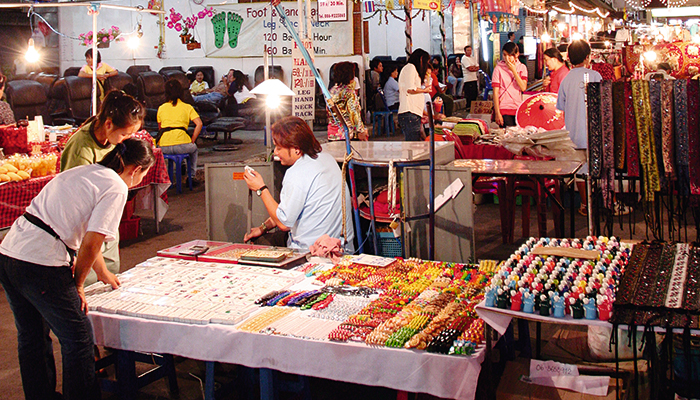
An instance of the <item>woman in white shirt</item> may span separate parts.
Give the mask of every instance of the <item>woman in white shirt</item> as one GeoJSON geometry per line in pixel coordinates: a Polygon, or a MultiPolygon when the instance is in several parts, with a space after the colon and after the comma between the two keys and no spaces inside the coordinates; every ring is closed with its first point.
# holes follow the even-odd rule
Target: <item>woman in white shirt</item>
{"type": "Polygon", "coordinates": [[[398,121],[406,141],[420,141],[422,125],[421,120],[425,106],[424,97],[424,93],[430,93],[430,88],[422,88],[423,83],[428,64],[430,61],[430,56],[424,49],[416,49],[409,58],[407,64],[403,67],[398,80],[399,88],[399,98],[398,121]]]}
{"type": "MultiPolygon", "coordinates": [[[[0,245],[0,280],[13,313],[18,333],[20,369],[26,399],[49,399],[55,396],[55,369],[49,329],[55,334],[60,342],[63,361],[63,398],[68,399],[99,399],[100,391],[95,376],[92,326],[86,315],[88,310],[83,287],[88,271],[94,268],[101,281],[108,273],[101,252],[102,242],[115,240],[129,188],[139,184],[153,163],[154,158],[150,143],[139,139],[128,139],[119,144],[98,163],[76,167],[61,173],[48,183],[30,204],[25,214],[17,219],[0,245]]],[[[109,280],[116,289],[120,283],[113,276],[109,280]]]]}

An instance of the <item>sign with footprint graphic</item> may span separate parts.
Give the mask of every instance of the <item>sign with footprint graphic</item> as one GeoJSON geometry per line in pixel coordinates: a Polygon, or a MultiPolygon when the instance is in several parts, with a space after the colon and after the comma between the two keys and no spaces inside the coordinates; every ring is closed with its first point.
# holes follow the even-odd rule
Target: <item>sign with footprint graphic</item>
{"type": "MultiPolygon", "coordinates": [[[[269,48],[269,53],[275,56],[292,56],[294,45],[293,40],[285,27],[281,25],[279,17],[276,10],[270,8],[269,3],[246,3],[216,6],[217,12],[210,20],[211,27],[207,27],[204,42],[204,50],[208,57],[261,57],[266,44],[269,48]]],[[[339,56],[352,54],[352,20],[336,22],[314,22],[310,34],[315,55],[339,56]]],[[[299,17],[296,3],[284,3],[283,7],[287,16],[298,32],[299,17]]],[[[312,2],[312,18],[316,17],[316,2],[312,2]]]]}

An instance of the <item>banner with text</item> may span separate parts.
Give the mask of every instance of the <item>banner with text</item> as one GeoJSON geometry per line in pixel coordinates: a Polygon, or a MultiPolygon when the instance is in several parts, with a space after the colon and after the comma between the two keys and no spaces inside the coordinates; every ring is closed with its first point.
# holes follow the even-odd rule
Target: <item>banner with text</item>
{"type": "MultiPolygon", "coordinates": [[[[211,26],[206,31],[204,43],[205,54],[209,57],[259,57],[263,55],[265,45],[268,45],[268,52],[274,56],[292,56],[293,46],[293,40],[286,28],[282,25],[275,9],[271,9],[268,3],[247,3],[243,4],[218,5],[215,9],[215,15],[208,22],[211,26]]],[[[313,50],[316,55],[324,55],[337,56],[352,54],[353,50],[352,20],[336,22],[313,22],[310,36],[314,44],[313,50]]],[[[299,15],[296,3],[282,3],[285,13],[296,30],[299,31],[299,15]]],[[[317,4],[313,1],[311,10],[312,18],[316,18],[317,10],[317,4]]]]}
{"type": "Polygon", "coordinates": [[[348,19],[347,8],[347,4],[345,0],[318,0],[318,21],[345,21],[348,19]]]}
{"type": "Polygon", "coordinates": [[[441,10],[442,4],[442,0],[414,0],[412,6],[413,9],[421,9],[428,10],[437,11],[441,10]]]}
{"type": "MultiPolygon", "coordinates": [[[[315,110],[315,77],[309,65],[303,57],[301,52],[296,43],[297,42],[293,42],[292,58],[291,89],[295,94],[293,98],[292,109],[293,115],[298,117],[306,121],[313,121],[315,110]]],[[[313,44],[312,40],[302,39],[304,46],[307,49],[313,60],[314,55],[313,50],[313,44]]]]}

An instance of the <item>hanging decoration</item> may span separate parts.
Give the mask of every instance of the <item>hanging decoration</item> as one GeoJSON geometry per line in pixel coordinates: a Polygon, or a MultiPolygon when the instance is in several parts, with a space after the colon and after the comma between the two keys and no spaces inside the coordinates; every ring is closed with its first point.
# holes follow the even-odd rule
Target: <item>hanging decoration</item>
{"type": "Polygon", "coordinates": [[[412,9],[411,0],[404,0],[405,24],[405,32],[406,44],[405,49],[406,57],[410,57],[412,50],[412,22],[411,13],[412,9]]]}
{"type": "MultiPolygon", "coordinates": [[[[124,37],[120,37],[121,33],[120,28],[113,26],[108,29],[103,28],[97,32],[97,48],[108,48],[110,43],[113,41],[123,41],[124,37]]],[[[89,32],[78,35],[78,39],[82,42],[80,44],[83,46],[92,46],[93,40],[93,32],[89,30],[89,32]]]]}
{"type": "Polygon", "coordinates": [[[670,8],[681,7],[687,4],[689,0],[661,0],[661,2],[665,5],[670,8]]]}
{"type": "Polygon", "coordinates": [[[442,61],[442,65],[444,77],[447,77],[449,73],[447,65],[446,39],[445,25],[445,21],[444,10],[439,10],[438,14],[440,18],[440,24],[439,29],[441,37],[441,45],[440,49],[443,62],[442,61]]]}
{"type": "Polygon", "coordinates": [[[213,8],[209,7],[199,11],[199,12],[185,18],[173,8],[170,9],[170,14],[165,19],[167,22],[166,26],[170,29],[173,29],[178,32],[182,43],[186,45],[188,50],[193,50],[197,48],[201,48],[201,44],[196,39],[194,35],[196,26],[199,20],[204,18],[213,16],[213,8]]]}

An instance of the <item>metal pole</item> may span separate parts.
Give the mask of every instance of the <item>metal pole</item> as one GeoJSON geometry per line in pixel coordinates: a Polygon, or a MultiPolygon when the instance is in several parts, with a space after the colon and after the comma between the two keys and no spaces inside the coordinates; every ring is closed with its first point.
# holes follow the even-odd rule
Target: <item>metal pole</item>
{"type": "MultiPolygon", "coordinates": [[[[272,151],[271,124],[271,121],[269,109],[268,107],[265,107],[265,112],[266,130],[265,134],[266,148],[266,159],[270,160],[270,156],[272,151]]],[[[264,47],[264,81],[269,80],[269,61],[268,57],[269,55],[268,51],[270,50],[266,44],[264,47]]]]}
{"type": "Polygon", "coordinates": [[[426,108],[428,113],[429,123],[430,145],[429,183],[429,235],[428,260],[435,260],[435,233],[434,229],[435,225],[435,184],[434,186],[435,178],[435,136],[432,103],[430,102],[426,102],[426,108]]]}
{"type": "Polygon", "coordinates": [[[92,45],[92,116],[96,115],[97,111],[97,76],[96,72],[97,66],[97,29],[97,20],[96,20],[100,5],[96,3],[92,3],[88,9],[88,13],[92,15],[93,28],[92,29],[93,34],[92,45]]]}

